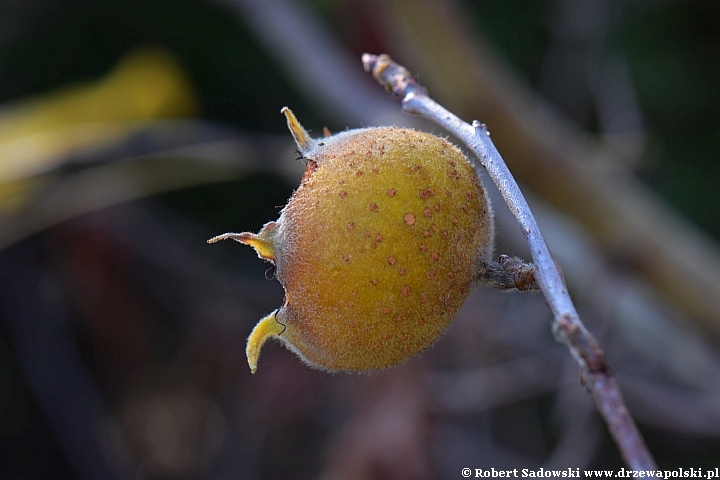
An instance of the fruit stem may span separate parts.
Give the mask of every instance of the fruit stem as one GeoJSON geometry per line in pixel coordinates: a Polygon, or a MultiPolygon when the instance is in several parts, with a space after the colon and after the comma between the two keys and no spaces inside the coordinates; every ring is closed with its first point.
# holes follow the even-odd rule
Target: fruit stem
{"type": "Polygon", "coordinates": [[[516,257],[510,257],[506,255],[501,255],[498,261],[484,261],[479,265],[480,267],[477,280],[487,284],[497,289],[507,291],[539,291],[540,288],[535,279],[535,266],[531,263],[527,263],[516,257]]]}

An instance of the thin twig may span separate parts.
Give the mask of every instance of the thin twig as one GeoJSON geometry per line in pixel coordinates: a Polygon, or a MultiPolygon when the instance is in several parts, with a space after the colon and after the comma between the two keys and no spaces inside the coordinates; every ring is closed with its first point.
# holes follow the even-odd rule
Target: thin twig
{"type": "Polygon", "coordinates": [[[567,346],[580,367],[583,381],[591,392],[627,465],[634,470],[656,470],[656,465],[623,401],[615,379],[595,338],[582,324],[569,294],[560,269],[553,258],[526,201],[508,168],[490,138],[490,134],[485,125],[476,121],[469,125],[430,98],[425,88],[421,86],[407,69],[391,60],[389,56],[364,54],[363,60],[364,67],[381,85],[401,99],[403,111],[423,116],[433,121],[458,137],[478,158],[499,190],[516,219],[530,247],[532,259],[536,267],[535,278],[554,315],[553,332],[558,340],[567,346]]]}

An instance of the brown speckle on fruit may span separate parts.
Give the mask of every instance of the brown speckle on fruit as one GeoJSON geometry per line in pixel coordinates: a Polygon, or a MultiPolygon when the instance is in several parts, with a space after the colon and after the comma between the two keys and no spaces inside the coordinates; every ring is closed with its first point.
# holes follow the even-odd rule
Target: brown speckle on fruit
{"type": "Polygon", "coordinates": [[[399,363],[429,346],[446,328],[472,288],[480,260],[489,259],[493,243],[493,225],[487,198],[472,166],[456,146],[432,134],[390,127],[379,127],[345,131],[322,139],[322,146],[306,132],[289,109],[283,109],[288,126],[307,165],[305,176],[276,221],[267,223],[259,233],[223,234],[212,241],[229,238],[253,246],[262,258],[275,264],[277,277],[287,294],[283,306],[260,321],[250,335],[246,351],[252,372],[256,371],[260,350],[268,338],[278,339],[312,366],[329,370],[361,371],[379,369],[399,363]]]}

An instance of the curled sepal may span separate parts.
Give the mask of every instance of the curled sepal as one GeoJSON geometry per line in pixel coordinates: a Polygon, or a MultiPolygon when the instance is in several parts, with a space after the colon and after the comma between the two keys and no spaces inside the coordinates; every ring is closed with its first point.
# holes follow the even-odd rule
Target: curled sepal
{"type": "Polygon", "coordinates": [[[303,156],[316,147],[316,140],[310,137],[308,133],[299,122],[291,110],[287,107],[283,107],[281,111],[286,117],[288,127],[293,137],[300,152],[303,156]]]}
{"type": "Polygon", "coordinates": [[[268,222],[257,235],[249,232],[237,233],[227,233],[216,236],[206,241],[209,243],[215,243],[222,240],[231,239],[244,244],[252,246],[256,251],[259,257],[270,261],[274,261],[276,256],[276,231],[278,226],[278,222],[268,222]]]}
{"type": "Polygon", "coordinates": [[[259,321],[248,338],[246,353],[249,365],[252,373],[256,373],[257,367],[257,363],[261,349],[268,338],[281,335],[285,330],[285,325],[278,322],[276,315],[277,309],[270,314],[259,321]]]}

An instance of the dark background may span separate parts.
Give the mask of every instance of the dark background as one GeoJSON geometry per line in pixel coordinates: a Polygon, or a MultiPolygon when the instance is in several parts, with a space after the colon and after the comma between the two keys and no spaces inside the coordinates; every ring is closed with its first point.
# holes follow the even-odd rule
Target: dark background
{"type": "MultiPolygon", "coordinates": [[[[436,98],[466,119],[485,122],[530,199],[564,270],[582,317],[604,347],[634,415],[661,469],[720,467],[720,314],[717,310],[720,264],[720,4],[709,1],[330,1],[0,0],[0,447],[0,475],[4,478],[460,478],[460,468],[620,468],[623,463],[579,378],[578,368],[550,333],[551,314],[540,296],[475,291],[447,334],[430,350],[397,368],[371,375],[328,374],[310,369],[276,344],[265,347],[256,376],[250,375],[244,356],[244,340],[257,320],[281,304],[283,291],[251,249],[235,244],[205,245],[206,238],[227,231],[255,231],[278,214],[302,173],[279,109],[287,104],[312,133],[383,123],[407,124],[441,133],[437,127],[401,115],[397,104],[361,70],[360,54],[386,52],[412,69],[436,98]],[[178,91],[157,87],[170,100],[150,113],[112,92],[104,97],[92,88],[109,80],[118,61],[140,48],[173,62],[178,91]],[[37,165],[18,174],[9,168],[17,139],[37,165]]],[[[497,195],[498,253],[527,253],[497,195]]],[[[118,85],[133,91],[146,80],[122,76],[118,85]]]]}

